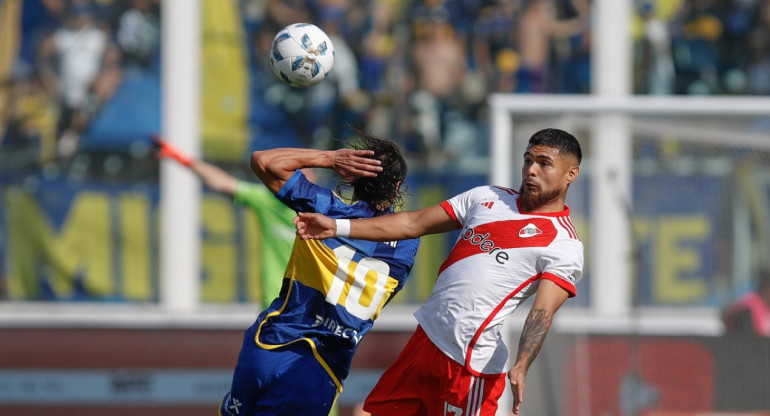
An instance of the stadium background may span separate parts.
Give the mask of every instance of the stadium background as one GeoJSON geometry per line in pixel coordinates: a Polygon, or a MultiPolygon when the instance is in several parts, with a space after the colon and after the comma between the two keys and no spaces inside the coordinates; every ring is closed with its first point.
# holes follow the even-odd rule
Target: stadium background
{"type": "MultiPolygon", "coordinates": [[[[255,252],[261,241],[253,214],[204,189],[200,204],[200,255],[188,260],[200,264],[200,295],[191,311],[167,310],[162,293],[159,205],[163,186],[158,162],[148,154],[149,132],[162,131],[162,51],[164,2],[116,0],[1,0],[0,9],[0,185],[0,413],[49,414],[210,414],[227,388],[243,331],[256,316],[260,289],[255,252]],[[110,42],[96,57],[98,84],[76,108],[50,86],[62,57],[49,47],[50,34],[88,14],[110,42]],[[62,126],[65,110],[77,113],[81,121],[62,126]]],[[[408,209],[426,206],[488,180],[490,159],[489,94],[593,94],[597,88],[591,85],[592,22],[549,40],[544,83],[531,82],[520,69],[521,49],[528,33],[516,34],[528,18],[529,2],[516,0],[332,1],[262,1],[200,0],[201,104],[199,122],[201,156],[242,178],[251,179],[245,162],[251,150],[283,146],[332,148],[349,135],[344,123],[359,124],[402,145],[410,164],[408,209]],[[292,89],[278,82],[266,63],[266,48],[277,28],[298,20],[313,21],[333,36],[338,53],[332,78],[309,90],[292,89]],[[453,74],[438,85],[418,75],[443,70],[453,74]]],[[[751,288],[755,270],[767,264],[770,230],[767,220],[770,195],[768,118],[682,118],[662,129],[648,128],[659,121],[639,119],[632,146],[632,252],[633,306],[625,316],[602,316],[595,312],[590,260],[578,296],[569,302],[532,371],[525,414],[650,415],[770,411],[766,388],[770,371],[767,339],[725,337],[718,315],[722,306],[751,288]]],[[[770,8],[767,1],[636,1],[628,25],[634,94],[738,96],[768,95],[770,8]],[[665,38],[648,28],[653,19],[668,30],[665,38]],[[651,52],[666,44],[671,65],[651,52]]],[[[404,343],[414,324],[409,314],[429,293],[436,271],[455,236],[425,237],[409,284],[387,309],[359,350],[339,406],[346,415],[404,343]]],[[[573,218],[590,253],[591,217],[592,146],[584,139],[587,163],[570,196],[573,218]]],[[[557,20],[590,20],[593,5],[577,0],[554,0],[557,20]]],[[[527,128],[555,121],[545,116],[522,119],[527,128]]],[[[573,120],[583,139],[591,133],[573,120]]],[[[524,320],[519,310],[510,327],[524,320]]]]}

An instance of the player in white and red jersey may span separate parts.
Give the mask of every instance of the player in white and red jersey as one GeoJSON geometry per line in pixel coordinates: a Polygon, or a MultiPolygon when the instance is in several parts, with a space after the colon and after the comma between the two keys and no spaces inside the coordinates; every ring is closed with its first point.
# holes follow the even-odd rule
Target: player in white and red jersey
{"type": "Polygon", "coordinates": [[[524,157],[521,186],[518,192],[508,188],[485,186],[475,188],[428,208],[365,220],[334,220],[315,214],[300,214],[295,223],[302,239],[322,239],[341,235],[359,239],[387,241],[461,229],[457,242],[441,267],[435,286],[427,302],[415,314],[420,326],[395,362],[384,374],[367,399],[363,409],[375,415],[494,415],[505,384],[506,371],[510,381],[514,398],[513,413],[519,412],[523,397],[526,373],[542,345],[555,313],[567,298],[576,295],[575,284],[582,278],[583,246],[569,217],[570,210],[564,203],[569,186],[578,176],[582,153],[578,142],[571,134],[557,129],[544,129],[532,135],[524,157]],[[528,297],[537,293],[523,328],[515,364],[508,370],[508,349],[499,333],[505,319],[528,297]]]}

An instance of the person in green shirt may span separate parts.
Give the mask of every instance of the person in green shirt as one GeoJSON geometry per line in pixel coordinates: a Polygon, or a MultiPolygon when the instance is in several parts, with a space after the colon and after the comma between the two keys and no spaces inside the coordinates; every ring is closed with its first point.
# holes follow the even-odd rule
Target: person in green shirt
{"type": "MultiPolygon", "coordinates": [[[[261,286],[261,307],[266,309],[280,292],[284,273],[292,248],[296,232],[292,220],[297,214],[276,198],[271,191],[263,185],[239,179],[214,165],[185,154],[166,141],[157,137],[153,139],[157,147],[156,154],[159,158],[171,159],[187,167],[197,175],[210,190],[232,196],[234,201],[240,205],[251,209],[256,215],[261,236],[261,247],[259,267],[261,286]]],[[[303,171],[309,179],[313,180],[312,171],[303,171]]]]}

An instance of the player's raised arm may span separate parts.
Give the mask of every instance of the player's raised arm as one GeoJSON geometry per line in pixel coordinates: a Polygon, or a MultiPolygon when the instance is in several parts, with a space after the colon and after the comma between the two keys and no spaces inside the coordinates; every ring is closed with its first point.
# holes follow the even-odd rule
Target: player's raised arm
{"type": "Polygon", "coordinates": [[[371,157],[375,153],[370,150],[340,149],[332,151],[325,151],[312,149],[294,148],[279,148],[253,152],[250,161],[251,169],[272,192],[276,193],[292,175],[296,169],[311,168],[324,168],[331,169],[338,173],[342,179],[347,181],[364,176],[375,176],[382,170],[380,161],[371,157]]]}
{"type": "Polygon", "coordinates": [[[319,214],[309,213],[299,213],[295,221],[298,235],[304,240],[313,239],[323,239],[337,236],[374,241],[390,241],[421,237],[425,235],[446,232],[457,229],[458,225],[439,204],[419,210],[402,212],[370,218],[349,220],[343,219],[332,219],[319,214]]]}

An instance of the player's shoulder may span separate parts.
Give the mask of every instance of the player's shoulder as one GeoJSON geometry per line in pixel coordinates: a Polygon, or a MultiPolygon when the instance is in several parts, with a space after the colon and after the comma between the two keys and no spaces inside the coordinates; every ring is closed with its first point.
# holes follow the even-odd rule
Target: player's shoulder
{"type": "Polygon", "coordinates": [[[518,195],[518,191],[512,188],[495,185],[487,185],[486,188],[491,192],[498,194],[513,196],[514,196],[518,195]]]}
{"type": "Polygon", "coordinates": [[[483,198],[496,197],[501,198],[510,197],[518,195],[517,191],[513,189],[500,186],[492,185],[480,185],[472,188],[464,193],[472,198],[483,198]]]}
{"type": "Polygon", "coordinates": [[[582,246],[582,242],[578,232],[577,228],[572,221],[568,210],[564,211],[566,212],[560,213],[564,215],[556,215],[550,218],[557,229],[561,231],[560,235],[564,238],[562,239],[569,241],[573,244],[577,244],[582,246]]]}

